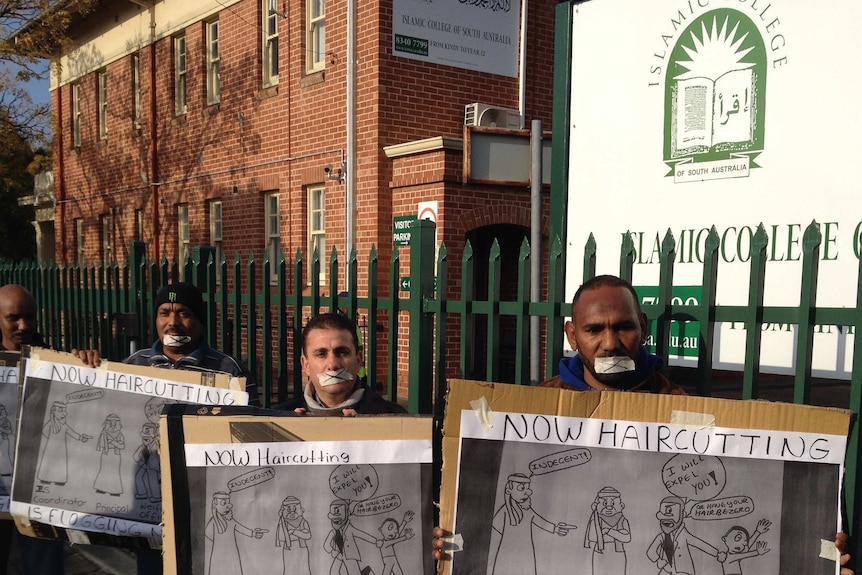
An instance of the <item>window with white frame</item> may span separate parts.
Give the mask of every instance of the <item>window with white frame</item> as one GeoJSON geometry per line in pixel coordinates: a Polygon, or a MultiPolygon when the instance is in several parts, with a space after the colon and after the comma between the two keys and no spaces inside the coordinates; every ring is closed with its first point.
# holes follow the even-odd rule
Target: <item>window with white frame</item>
{"type": "Polygon", "coordinates": [[[268,87],[278,84],[279,71],[278,50],[278,23],[279,15],[277,9],[277,0],[263,0],[263,44],[262,48],[263,56],[263,87],[268,87]]]}
{"type": "Polygon", "coordinates": [[[177,206],[177,216],[178,224],[177,228],[178,240],[178,262],[182,267],[190,253],[189,220],[189,211],[188,204],[181,204],[177,206]]]}
{"type": "Polygon", "coordinates": [[[187,63],[186,40],[185,35],[181,35],[173,38],[174,50],[173,49],[174,57],[173,63],[174,67],[174,90],[175,114],[179,116],[185,114],[187,110],[187,63]]]}
{"type": "Polygon", "coordinates": [[[72,116],[71,120],[72,138],[73,147],[77,148],[81,148],[81,95],[80,84],[76,83],[72,85],[72,101],[71,110],[72,116]]]}
{"type": "Polygon", "coordinates": [[[265,207],[265,225],[266,251],[270,262],[271,282],[275,283],[277,280],[277,265],[280,248],[279,221],[279,196],[278,192],[269,192],[264,195],[265,207]]]}
{"type": "Polygon", "coordinates": [[[103,140],[107,139],[108,133],[108,109],[107,86],[107,74],[105,70],[101,70],[97,74],[98,115],[98,122],[99,138],[103,140]]]}
{"type": "Polygon", "coordinates": [[[206,78],[207,92],[207,104],[212,105],[220,102],[220,63],[219,40],[219,24],[218,19],[210,22],[206,23],[206,68],[207,74],[206,78]]]}
{"type": "Polygon", "coordinates": [[[215,249],[214,262],[216,266],[216,281],[220,282],[220,266],[224,256],[222,234],[222,201],[212,201],[210,204],[210,245],[215,249]]]}
{"type": "Polygon", "coordinates": [[[85,227],[83,218],[76,218],[75,221],[76,246],[77,262],[78,265],[84,265],[85,250],[85,227]]]}
{"type": "Polygon", "coordinates": [[[327,257],[326,251],[325,214],[325,187],[321,185],[308,187],[309,244],[308,248],[309,276],[309,284],[311,281],[311,264],[315,250],[319,253],[320,263],[320,283],[324,282],[327,257]]]}
{"type": "Polygon", "coordinates": [[[312,72],[323,69],[325,65],[325,0],[307,0],[306,21],[306,48],[307,52],[306,63],[306,72],[312,72]]]}
{"type": "Polygon", "coordinates": [[[107,214],[100,215],[100,230],[102,253],[102,264],[109,264],[112,260],[112,225],[111,216],[107,214]]]}
{"type": "Polygon", "coordinates": [[[139,54],[133,54],[131,59],[132,69],[132,88],[134,100],[133,127],[136,130],[140,130],[142,126],[142,114],[143,110],[142,93],[141,75],[140,58],[139,54]]]}

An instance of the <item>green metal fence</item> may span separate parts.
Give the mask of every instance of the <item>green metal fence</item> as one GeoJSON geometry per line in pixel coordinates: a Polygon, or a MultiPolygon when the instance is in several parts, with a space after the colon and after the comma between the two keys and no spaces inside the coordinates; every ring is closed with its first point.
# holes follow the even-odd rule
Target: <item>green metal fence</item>
{"type": "MultiPolygon", "coordinates": [[[[516,300],[501,301],[500,252],[495,243],[489,258],[488,296],[478,300],[471,295],[476,265],[468,243],[460,264],[461,297],[451,298],[446,245],[442,245],[435,260],[434,224],[423,220],[412,227],[408,293],[399,288],[403,268],[397,247],[389,263],[389,281],[384,290],[379,284],[379,261],[373,248],[366,262],[368,294],[358,298],[359,263],[355,252],[343,263],[334,249],[325,263],[315,254],[310,264],[298,253],[292,262],[234,258],[233,262],[213,263],[213,248],[197,247],[185,265],[146,262],[144,244],[133,241],[128,265],[40,267],[30,264],[0,265],[0,284],[19,283],[29,287],[40,303],[39,325],[49,344],[56,349],[98,348],[104,356],[119,360],[128,354],[130,341],[149,346],[154,337],[152,306],[156,290],[170,279],[181,278],[195,282],[204,291],[208,314],[208,335],[211,345],[243,359],[259,379],[265,406],[301,392],[302,378],[297,345],[304,321],[317,310],[341,308],[364,324],[368,380],[385,389],[389,399],[398,400],[399,372],[396,358],[406,354],[407,406],[412,413],[431,413],[442,406],[446,375],[500,382],[503,359],[513,364],[508,380],[517,384],[528,384],[529,318],[537,315],[546,323],[544,374],[554,374],[562,352],[563,318],[570,310],[564,299],[564,254],[559,240],[550,245],[545,301],[529,302],[530,249],[525,241],[519,257],[516,300]],[[502,352],[499,334],[504,320],[514,338],[510,348],[502,352]],[[399,350],[399,329],[409,324],[408,349],[399,350]],[[328,285],[319,285],[320,265],[328,265],[328,285]],[[451,349],[446,342],[453,332],[458,334],[459,349],[451,349]]],[[[713,338],[719,322],[736,322],[745,326],[747,336],[741,395],[743,399],[759,398],[761,325],[771,322],[796,327],[795,359],[792,398],[795,403],[809,403],[812,386],[812,350],[815,325],[849,326],[855,333],[862,330],[862,268],[858,276],[857,305],[853,309],[816,307],[817,267],[821,238],[819,226],[812,222],[803,235],[802,279],[798,306],[764,306],[767,237],[764,228],[758,228],[751,246],[748,304],[741,306],[716,305],[719,237],[714,228],[706,239],[700,303],[676,306],[672,297],[676,242],[669,230],[662,244],[658,297],[643,309],[654,326],[657,354],[669,358],[672,320],[694,320],[699,324],[695,394],[714,394],[713,338]]],[[[846,481],[848,529],[854,535],[862,512],[857,464],[860,446],[857,427],[852,428],[848,450],[846,481]]],[[[855,339],[848,408],[859,414],[862,402],[862,341],[855,339]]],[[[635,251],[629,235],[624,235],[618,275],[632,281],[635,251]]],[[[585,248],[582,278],[595,276],[596,244],[591,236],[585,248]]]]}

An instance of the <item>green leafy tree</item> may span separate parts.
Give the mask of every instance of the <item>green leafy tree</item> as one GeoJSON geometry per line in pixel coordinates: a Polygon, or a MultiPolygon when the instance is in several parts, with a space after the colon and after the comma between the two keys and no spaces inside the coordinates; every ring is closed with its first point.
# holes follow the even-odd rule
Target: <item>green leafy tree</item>
{"type": "Polygon", "coordinates": [[[0,0],[0,258],[20,260],[33,257],[35,253],[35,231],[32,225],[33,206],[18,206],[19,197],[33,193],[33,175],[44,169],[50,169],[50,153],[42,149],[34,153],[33,147],[49,148],[50,132],[50,107],[47,101],[35,102],[28,89],[28,83],[45,78],[49,69],[48,62],[70,46],[66,31],[76,18],[90,11],[95,4],[94,0],[0,0]]]}
{"type": "Polygon", "coordinates": [[[14,131],[4,135],[4,140],[0,146],[0,258],[18,260],[33,258],[36,251],[35,230],[31,222],[34,215],[32,206],[20,206],[17,199],[33,192],[33,175],[28,169],[34,160],[34,154],[27,140],[19,133],[16,139],[14,131]]]}

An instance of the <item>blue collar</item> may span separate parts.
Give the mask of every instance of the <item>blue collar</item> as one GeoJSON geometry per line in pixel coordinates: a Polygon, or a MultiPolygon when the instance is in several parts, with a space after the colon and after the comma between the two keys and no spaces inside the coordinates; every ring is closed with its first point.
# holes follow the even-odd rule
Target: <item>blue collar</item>
{"type": "MultiPolygon", "coordinates": [[[[616,386],[620,389],[625,390],[632,389],[647,379],[655,372],[662,368],[664,364],[662,358],[649,353],[645,346],[641,346],[638,357],[635,362],[636,368],[621,386],[616,386]]],[[[561,381],[579,390],[586,391],[594,389],[585,382],[584,375],[584,366],[579,355],[561,359],[559,365],[561,381]]]]}

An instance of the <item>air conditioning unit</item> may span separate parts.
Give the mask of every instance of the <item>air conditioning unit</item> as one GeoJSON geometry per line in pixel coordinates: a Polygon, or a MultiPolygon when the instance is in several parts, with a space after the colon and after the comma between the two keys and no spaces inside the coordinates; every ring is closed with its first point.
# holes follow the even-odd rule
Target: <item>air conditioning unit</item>
{"type": "Polygon", "coordinates": [[[493,127],[511,129],[521,129],[521,114],[516,110],[497,107],[481,103],[472,103],[465,106],[465,126],[472,126],[493,127]]]}

